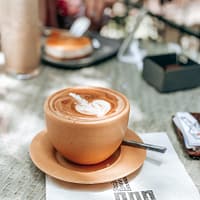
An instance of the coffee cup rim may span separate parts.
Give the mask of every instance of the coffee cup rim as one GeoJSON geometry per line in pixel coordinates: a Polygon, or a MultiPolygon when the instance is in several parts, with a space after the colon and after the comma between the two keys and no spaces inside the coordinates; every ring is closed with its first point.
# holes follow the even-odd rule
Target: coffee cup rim
{"type": "Polygon", "coordinates": [[[116,119],[121,117],[122,116],[126,113],[130,111],[130,105],[128,100],[126,96],[119,92],[115,90],[108,88],[92,86],[77,86],[75,87],[70,87],[62,89],[54,93],[48,97],[47,98],[44,104],[44,110],[45,114],[53,117],[61,121],[70,123],[71,122],[73,124],[75,120],[73,119],[68,119],[60,116],[55,113],[51,110],[49,108],[48,104],[51,98],[57,94],[58,94],[71,88],[82,89],[91,89],[104,90],[110,91],[113,93],[118,95],[123,99],[124,103],[124,108],[118,113],[112,116],[112,114],[108,119],[106,116],[106,118],[88,121],[87,120],[81,121],[76,121],[76,124],[96,124],[107,123],[112,121],[116,119]]]}

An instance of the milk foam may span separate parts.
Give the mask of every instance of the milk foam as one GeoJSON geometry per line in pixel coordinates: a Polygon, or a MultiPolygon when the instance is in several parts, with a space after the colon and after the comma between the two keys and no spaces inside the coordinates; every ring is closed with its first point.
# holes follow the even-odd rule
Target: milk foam
{"type": "Polygon", "coordinates": [[[106,115],[111,109],[111,107],[110,103],[106,101],[101,99],[97,99],[91,102],[89,102],[85,99],[83,98],[79,95],[74,93],[69,93],[69,95],[75,99],[77,103],[75,107],[76,111],[83,114],[90,115],[96,115],[98,117],[102,117],[106,115]]]}

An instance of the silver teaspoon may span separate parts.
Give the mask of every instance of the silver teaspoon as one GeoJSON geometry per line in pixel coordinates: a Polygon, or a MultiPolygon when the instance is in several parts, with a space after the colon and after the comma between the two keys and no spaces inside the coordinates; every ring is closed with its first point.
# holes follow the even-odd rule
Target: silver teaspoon
{"type": "Polygon", "coordinates": [[[165,153],[167,149],[166,147],[155,145],[144,143],[138,142],[131,140],[123,140],[122,144],[125,145],[136,147],[143,148],[149,150],[155,151],[161,153],[165,153]]]}

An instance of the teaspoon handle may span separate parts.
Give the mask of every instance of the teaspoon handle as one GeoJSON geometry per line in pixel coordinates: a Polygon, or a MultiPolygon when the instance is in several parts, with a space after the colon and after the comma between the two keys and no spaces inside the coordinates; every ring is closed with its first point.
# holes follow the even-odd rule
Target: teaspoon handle
{"type": "Polygon", "coordinates": [[[155,145],[144,143],[138,142],[131,140],[123,140],[122,144],[130,146],[143,148],[149,150],[155,151],[161,153],[166,153],[164,152],[168,149],[166,147],[155,145]]]}

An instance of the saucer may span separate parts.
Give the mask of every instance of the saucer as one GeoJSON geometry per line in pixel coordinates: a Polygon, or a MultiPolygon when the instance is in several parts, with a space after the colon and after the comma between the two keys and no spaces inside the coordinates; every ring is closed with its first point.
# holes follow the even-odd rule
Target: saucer
{"type": "MultiPolygon", "coordinates": [[[[46,131],[44,130],[37,134],[33,140],[30,146],[30,156],[34,164],[42,171],[50,176],[63,181],[82,184],[94,184],[101,183],[110,182],[115,180],[126,176],[137,171],[143,164],[146,157],[146,150],[139,148],[132,147],[124,145],[121,145],[115,153],[106,160],[98,164],[92,165],[79,165],[71,162],[66,159],[54,149],[47,137],[46,131]]],[[[125,138],[134,140],[140,142],[142,141],[140,137],[133,132],[133,131],[129,129],[126,134],[125,138]]]]}

